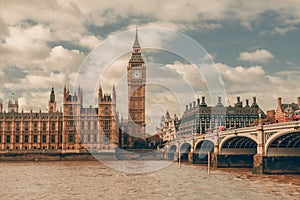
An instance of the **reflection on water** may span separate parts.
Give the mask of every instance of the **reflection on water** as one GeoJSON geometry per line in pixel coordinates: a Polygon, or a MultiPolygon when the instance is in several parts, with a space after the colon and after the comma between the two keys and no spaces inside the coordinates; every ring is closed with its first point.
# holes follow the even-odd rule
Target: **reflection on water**
{"type": "MultiPolygon", "coordinates": [[[[1,199],[299,199],[300,193],[300,183],[299,176],[295,175],[252,175],[250,169],[213,169],[211,175],[207,175],[206,166],[194,165],[182,165],[180,169],[175,162],[160,170],[150,173],[129,174],[109,168],[98,162],[81,162],[0,162],[0,181],[1,199]]],[[[146,164],[141,161],[119,161],[111,165],[127,165],[129,164],[137,168],[146,164]]]]}

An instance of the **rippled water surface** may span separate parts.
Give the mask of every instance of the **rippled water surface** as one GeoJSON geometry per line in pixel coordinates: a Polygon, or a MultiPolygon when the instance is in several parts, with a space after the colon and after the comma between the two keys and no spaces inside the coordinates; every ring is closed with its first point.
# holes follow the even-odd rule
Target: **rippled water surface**
{"type": "MultiPolygon", "coordinates": [[[[151,173],[126,173],[109,168],[97,161],[91,162],[81,162],[0,162],[0,183],[1,199],[274,199],[300,199],[300,176],[296,175],[252,175],[250,169],[213,169],[210,175],[207,175],[206,166],[182,165],[180,169],[177,164],[173,163],[162,169],[151,173]]],[[[139,161],[130,161],[131,165],[137,168],[146,164],[139,161]]],[[[119,161],[110,165],[128,165],[128,161],[119,161]]]]}

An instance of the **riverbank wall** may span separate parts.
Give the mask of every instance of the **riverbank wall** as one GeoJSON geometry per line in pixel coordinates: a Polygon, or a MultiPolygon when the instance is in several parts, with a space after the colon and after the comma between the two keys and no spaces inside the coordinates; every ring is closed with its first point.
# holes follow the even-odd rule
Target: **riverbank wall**
{"type": "Polygon", "coordinates": [[[3,161],[79,161],[112,160],[168,160],[168,154],[161,152],[151,152],[127,151],[122,150],[122,151],[97,152],[49,152],[45,151],[33,152],[4,152],[0,153],[0,162],[3,161]]]}

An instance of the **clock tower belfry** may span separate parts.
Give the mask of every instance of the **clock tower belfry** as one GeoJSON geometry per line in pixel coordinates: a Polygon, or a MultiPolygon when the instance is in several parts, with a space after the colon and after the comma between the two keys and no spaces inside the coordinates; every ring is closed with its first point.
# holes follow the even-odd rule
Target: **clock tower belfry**
{"type": "MultiPolygon", "coordinates": [[[[134,138],[144,140],[145,138],[145,94],[146,74],[146,70],[143,59],[141,53],[141,48],[138,39],[138,31],[136,28],[136,34],[132,52],[131,57],[128,64],[127,71],[128,95],[128,134],[134,138]]],[[[133,145],[134,141],[130,141],[131,145],[133,145]]]]}

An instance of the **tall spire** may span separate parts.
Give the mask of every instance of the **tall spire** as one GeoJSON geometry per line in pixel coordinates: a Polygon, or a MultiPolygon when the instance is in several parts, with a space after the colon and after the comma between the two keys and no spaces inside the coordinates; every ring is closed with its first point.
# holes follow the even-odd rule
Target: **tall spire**
{"type": "Polygon", "coordinates": [[[50,99],[48,105],[48,113],[54,113],[56,110],[56,103],[55,98],[54,87],[52,87],[50,95],[50,99]]]}
{"type": "Polygon", "coordinates": [[[141,48],[138,40],[138,29],[136,26],[136,34],[134,43],[133,48],[141,48]]]}
{"type": "Polygon", "coordinates": [[[55,102],[55,100],[54,87],[53,86],[51,92],[50,97],[50,101],[48,102],[53,103],[55,102]]]}
{"type": "Polygon", "coordinates": [[[134,63],[132,62],[137,63],[144,63],[143,59],[141,55],[141,47],[138,40],[138,29],[136,26],[136,33],[135,40],[133,46],[132,54],[129,62],[134,63]]]}

